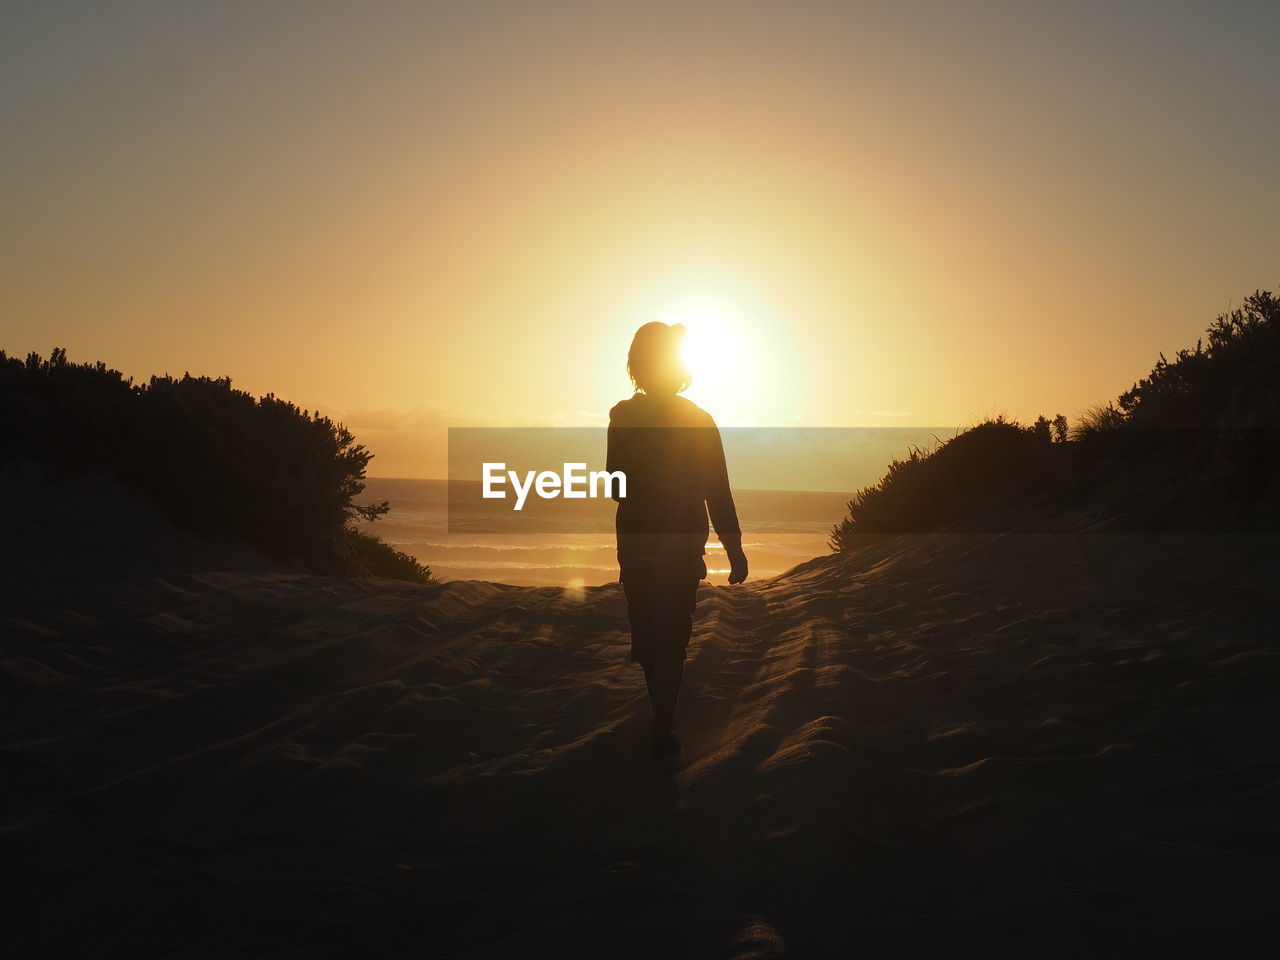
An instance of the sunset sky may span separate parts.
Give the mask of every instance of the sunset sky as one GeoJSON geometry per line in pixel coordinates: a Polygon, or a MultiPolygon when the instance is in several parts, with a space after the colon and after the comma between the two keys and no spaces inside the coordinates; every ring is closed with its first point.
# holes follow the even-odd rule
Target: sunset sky
{"type": "Polygon", "coordinates": [[[373,475],[442,476],[445,425],[598,425],[626,394],[625,348],[639,323],[680,316],[711,350],[692,395],[725,425],[882,426],[961,424],[1000,410],[1020,418],[1078,412],[1127,388],[1158,356],[1192,344],[1210,320],[1256,288],[1280,284],[1280,55],[1280,5],[1268,2],[726,3],[313,3],[9,3],[0,8],[0,348],[13,355],[65,346],[74,360],[102,360],[136,377],[162,372],[220,375],[342,418],[374,451],[373,475]]]}

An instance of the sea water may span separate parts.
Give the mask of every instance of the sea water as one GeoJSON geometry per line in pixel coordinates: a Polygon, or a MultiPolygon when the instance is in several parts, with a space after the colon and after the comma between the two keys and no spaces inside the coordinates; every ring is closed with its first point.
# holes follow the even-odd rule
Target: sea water
{"type": "MultiPolygon", "coordinates": [[[[390,511],[381,519],[361,526],[429,566],[439,579],[478,579],[524,585],[597,585],[618,580],[615,535],[603,531],[597,517],[585,523],[583,531],[552,533],[450,533],[448,483],[443,480],[371,478],[358,501],[362,503],[389,501],[390,511]]],[[[734,494],[752,579],[777,575],[810,558],[831,553],[828,540],[832,528],[845,514],[849,494],[836,492],[735,490],[734,494]]],[[[725,554],[713,532],[707,550],[708,580],[725,584],[730,569],[725,554]]],[[[600,508],[612,511],[612,504],[600,504],[600,508]]]]}

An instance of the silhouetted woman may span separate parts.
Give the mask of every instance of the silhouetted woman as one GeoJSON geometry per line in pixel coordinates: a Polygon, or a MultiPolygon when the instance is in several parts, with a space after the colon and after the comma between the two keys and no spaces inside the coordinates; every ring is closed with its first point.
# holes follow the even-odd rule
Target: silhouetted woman
{"type": "Polygon", "coordinates": [[[631,630],[631,660],[639,662],[644,671],[653,717],[651,756],[655,762],[679,751],[680,745],[672,726],[681,683],[699,582],[707,576],[704,556],[708,531],[708,512],[731,563],[730,584],[744,581],[748,569],[718,429],[710,415],[679,394],[689,386],[692,376],[680,356],[685,327],[652,321],[637,330],[628,355],[628,371],[638,392],[611,408],[606,469],[626,474],[626,497],[619,499],[616,518],[618,556],[631,630]]]}

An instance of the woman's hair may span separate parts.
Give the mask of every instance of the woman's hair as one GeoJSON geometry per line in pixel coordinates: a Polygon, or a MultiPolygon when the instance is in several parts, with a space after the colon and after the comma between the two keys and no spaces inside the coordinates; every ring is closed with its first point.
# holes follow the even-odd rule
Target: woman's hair
{"type": "Polygon", "coordinates": [[[687,331],[683,324],[670,325],[655,321],[644,324],[637,330],[628,353],[627,369],[632,382],[647,394],[668,391],[679,393],[688,388],[692,381],[692,374],[682,356],[681,347],[687,331]]]}

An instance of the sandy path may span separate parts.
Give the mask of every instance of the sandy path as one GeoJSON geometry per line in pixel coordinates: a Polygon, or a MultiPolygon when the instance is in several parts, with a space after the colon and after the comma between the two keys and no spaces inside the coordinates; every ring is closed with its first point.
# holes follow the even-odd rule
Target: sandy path
{"type": "Polygon", "coordinates": [[[100,955],[210,956],[259,951],[281,955],[690,956],[936,955],[967,951],[1064,956],[1202,951],[1273,942],[1280,768],[1275,540],[1259,537],[933,535],[894,538],[743,588],[704,587],[679,720],[687,746],[684,765],[655,768],[645,758],[645,702],[638,668],[626,662],[623,603],[617,585],[566,592],[462,582],[433,587],[274,573],[94,573],[81,581],[10,567],[0,676],[6,894],[27,919],[17,939],[26,954],[53,943],[93,944],[100,955]]]}

